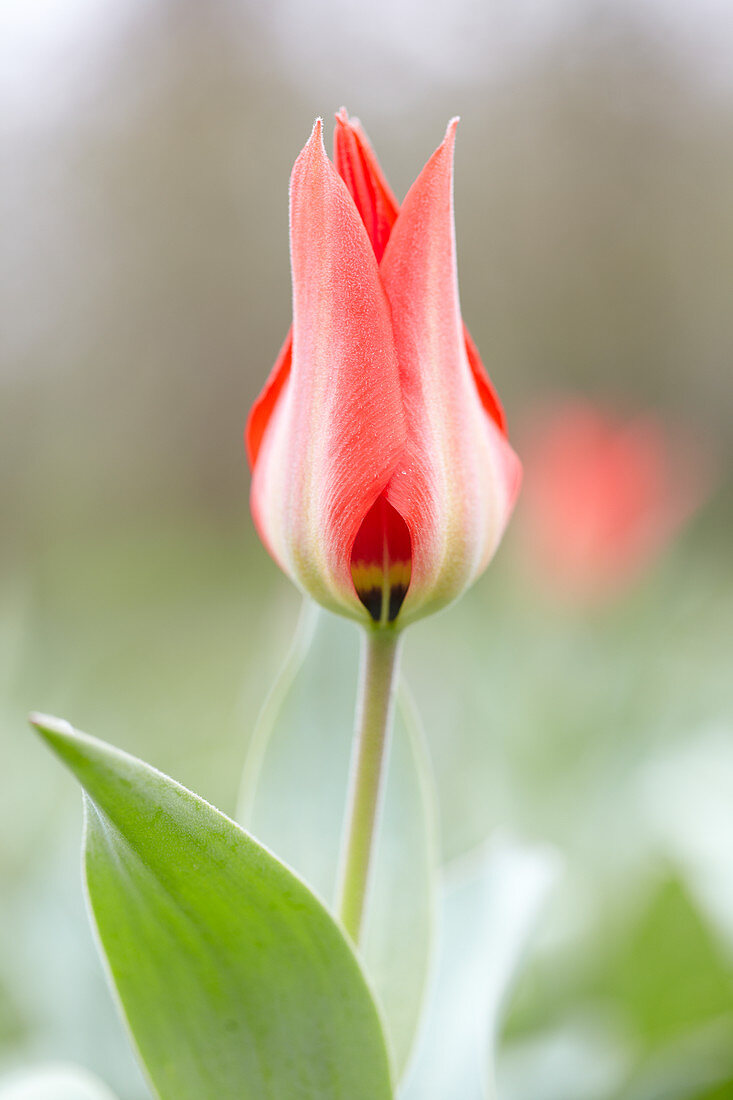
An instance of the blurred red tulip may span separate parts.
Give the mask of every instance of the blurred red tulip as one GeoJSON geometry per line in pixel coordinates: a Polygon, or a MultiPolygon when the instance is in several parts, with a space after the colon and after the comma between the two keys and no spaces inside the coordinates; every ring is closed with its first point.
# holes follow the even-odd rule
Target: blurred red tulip
{"type": "Polygon", "coordinates": [[[631,580],[656,557],[702,500],[705,490],[704,461],[689,439],[685,441],[650,414],[626,420],[578,398],[553,406],[534,418],[534,428],[525,435],[525,488],[522,512],[522,527],[534,565],[542,571],[548,581],[568,595],[594,596],[631,580]]]}
{"type": "Polygon", "coordinates": [[[361,126],[342,110],[337,117],[334,165],[326,158],[319,121],[294,167],[291,182],[290,228],[294,318],[292,330],[248,421],[247,445],[253,471],[252,512],[260,535],[276,561],[299,586],[327,607],[367,622],[404,624],[454,600],[484,570],[501,538],[519,489],[521,467],[507,440],[502,408],[461,319],[458,295],[452,197],[455,119],[399,209],[361,126]]]}

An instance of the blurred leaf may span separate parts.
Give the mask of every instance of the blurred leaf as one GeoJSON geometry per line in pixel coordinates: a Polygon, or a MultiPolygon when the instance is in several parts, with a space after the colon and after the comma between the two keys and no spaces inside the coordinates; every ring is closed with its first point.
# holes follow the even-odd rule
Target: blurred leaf
{"type": "Polygon", "coordinates": [[[689,1099],[692,1100],[733,1100],[733,1081],[729,1081],[724,1084],[714,1087],[710,1090],[707,1090],[703,1093],[699,1093],[689,1099]]]}
{"type": "MultiPolygon", "coordinates": [[[[595,1023],[611,1043],[616,1038],[621,1055],[625,1046],[622,1086],[612,1094],[617,1100],[692,1100],[705,1088],[733,1079],[733,974],[729,960],[696,907],[685,884],[675,876],[660,880],[645,904],[625,905],[620,925],[617,912],[597,922],[588,941],[575,944],[569,956],[568,947],[524,977],[520,994],[513,1001],[511,1028],[515,1040],[536,1045],[580,1018],[595,1023]]],[[[568,1093],[543,1087],[531,1094],[555,1098],[568,1093]]]]}
{"type": "Polygon", "coordinates": [[[72,1066],[63,1066],[59,1065],[14,1073],[0,1080],[0,1100],[115,1100],[113,1093],[100,1081],[85,1070],[72,1066]]]}
{"type": "Polygon", "coordinates": [[[376,1009],[352,952],[333,920],[300,881],[240,828],[201,799],[143,762],[72,729],[66,722],[37,717],[33,724],[86,789],[85,869],[90,904],[104,952],[131,1031],[154,1086],[163,1100],[199,1100],[203,1097],[233,1098],[387,1098],[391,1095],[387,1055],[376,1009]]]}
{"type": "Polygon", "coordinates": [[[463,859],[453,868],[444,888],[437,971],[425,1023],[405,1087],[399,1093],[401,1100],[444,1100],[448,1097],[458,1097],[462,1100],[495,1100],[494,1061],[503,1008],[540,907],[556,871],[555,858],[549,851],[523,848],[500,840],[463,859]]]}
{"type": "Polygon", "coordinates": [[[670,1042],[647,1058],[631,1079],[627,1087],[620,1092],[620,1100],[703,1100],[707,1097],[731,1096],[733,1088],[733,1063],[731,1037],[731,1019],[694,1029],[670,1042]]]}
{"type": "Polygon", "coordinates": [[[639,788],[645,813],[645,821],[657,847],[661,847],[683,871],[684,879],[711,926],[726,945],[728,956],[733,952],[733,861],[730,856],[733,831],[733,722],[728,720],[700,730],[686,742],[674,742],[649,760],[641,772],[639,788]]]}
{"type": "MultiPolygon", "coordinates": [[[[352,623],[322,611],[306,600],[290,656],[260,716],[244,775],[238,818],[302,876],[325,900],[334,898],[347,789],[359,659],[359,632],[352,623]]],[[[431,949],[436,901],[435,872],[436,852],[434,796],[430,767],[416,710],[402,684],[399,690],[363,943],[364,962],[383,1006],[397,1071],[404,1070],[414,1039],[422,1004],[431,949]]]]}
{"type": "Polygon", "coordinates": [[[729,963],[701,917],[685,886],[678,879],[669,879],[660,886],[628,940],[607,961],[607,968],[598,981],[598,988],[623,1006],[633,1030],[649,1049],[678,1038],[691,1029],[730,1016],[730,1038],[733,1051],[733,974],[729,963]]]}

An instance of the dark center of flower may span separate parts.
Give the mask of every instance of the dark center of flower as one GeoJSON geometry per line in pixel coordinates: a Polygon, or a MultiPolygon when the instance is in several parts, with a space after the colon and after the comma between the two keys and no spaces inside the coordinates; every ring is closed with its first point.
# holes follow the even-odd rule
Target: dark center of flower
{"type": "Polygon", "coordinates": [[[356,536],[351,553],[351,573],[357,595],[375,622],[383,624],[394,622],[406,596],[411,576],[411,540],[407,524],[382,493],[366,515],[356,536]]]}

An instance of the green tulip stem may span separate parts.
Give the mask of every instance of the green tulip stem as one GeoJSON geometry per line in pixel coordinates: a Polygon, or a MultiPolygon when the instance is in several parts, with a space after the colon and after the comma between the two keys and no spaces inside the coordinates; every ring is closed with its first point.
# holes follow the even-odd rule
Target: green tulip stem
{"type": "Polygon", "coordinates": [[[345,818],[337,908],[342,923],[354,943],[359,943],[369,882],[370,865],[378,825],[379,809],[393,713],[400,638],[399,632],[389,627],[375,627],[366,630],[363,640],[349,791],[345,818]]]}

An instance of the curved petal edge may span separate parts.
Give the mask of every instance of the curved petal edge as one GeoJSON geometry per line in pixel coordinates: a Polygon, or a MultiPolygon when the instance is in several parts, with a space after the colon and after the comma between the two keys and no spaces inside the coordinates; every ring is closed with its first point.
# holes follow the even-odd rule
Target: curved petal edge
{"type": "Polygon", "coordinates": [[[290,231],[294,310],[291,369],[273,403],[260,443],[253,474],[252,511],[260,534],[276,561],[307,593],[331,608],[364,620],[368,614],[356,594],[350,571],[351,549],[362,520],[390,480],[405,446],[406,428],[389,306],[379,275],[373,248],[350,193],[324,152],[320,119],[292,171],[290,231]]]}

